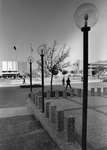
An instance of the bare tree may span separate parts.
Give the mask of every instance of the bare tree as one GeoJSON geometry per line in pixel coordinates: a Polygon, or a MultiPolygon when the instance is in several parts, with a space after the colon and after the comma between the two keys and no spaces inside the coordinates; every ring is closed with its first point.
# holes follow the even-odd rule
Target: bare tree
{"type": "MultiPolygon", "coordinates": [[[[37,78],[41,76],[38,74],[38,69],[34,69],[36,70],[32,70],[32,78],[37,78]]],[[[26,72],[24,72],[26,76],[30,77],[30,71],[26,72]]]]}
{"type": "MultiPolygon", "coordinates": [[[[70,66],[70,62],[65,62],[65,60],[69,55],[70,48],[66,48],[66,44],[64,44],[64,46],[62,48],[58,49],[57,47],[57,43],[55,40],[54,43],[52,47],[48,46],[47,45],[46,43],[46,49],[47,47],[48,51],[44,58],[44,72],[49,72],[51,76],[51,90],[52,92],[52,88],[53,76],[58,74],[59,70],[62,70],[67,67],[70,66]]],[[[38,61],[37,62],[40,69],[41,66],[41,60],[40,60],[38,61]]]]}

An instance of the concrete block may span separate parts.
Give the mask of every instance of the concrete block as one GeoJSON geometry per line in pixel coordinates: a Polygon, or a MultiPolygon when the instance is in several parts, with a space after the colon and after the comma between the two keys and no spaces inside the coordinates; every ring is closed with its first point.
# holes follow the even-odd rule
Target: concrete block
{"type": "Polygon", "coordinates": [[[56,109],[56,115],[55,113],[56,117],[55,119],[57,120],[55,120],[56,124],[56,129],[59,133],[59,131],[64,131],[64,112],[65,111],[61,110],[56,109]]]}
{"type": "Polygon", "coordinates": [[[30,94],[31,98],[32,101],[32,93],[33,95],[32,91],[30,94]]]}
{"type": "Polygon", "coordinates": [[[56,105],[50,105],[49,108],[49,115],[51,123],[55,123],[55,115],[56,109],[56,105]]]}
{"type": "Polygon", "coordinates": [[[50,97],[55,97],[55,91],[51,91],[50,93],[50,97]]]}
{"type": "Polygon", "coordinates": [[[47,96],[47,92],[44,92],[44,98],[48,97],[47,96]]]}
{"type": "Polygon", "coordinates": [[[77,89],[77,96],[80,97],[82,96],[82,92],[81,89],[77,89]]]}
{"type": "Polygon", "coordinates": [[[50,99],[50,96],[51,92],[49,91],[47,91],[47,99],[50,99]]]}
{"type": "Polygon", "coordinates": [[[65,116],[64,119],[64,126],[65,134],[65,138],[67,142],[75,142],[75,117],[74,117],[70,115],[69,116],[65,116]]]}
{"type": "Polygon", "coordinates": [[[76,88],[74,88],[74,96],[78,96],[78,89],[76,88]]]}
{"type": "Polygon", "coordinates": [[[42,91],[39,91],[38,94],[40,96],[42,96],[42,91]]]}
{"type": "Polygon", "coordinates": [[[50,102],[45,102],[45,114],[46,118],[49,118],[49,105],[52,103],[50,102]]]}
{"type": "Polygon", "coordinates": [[[35,92],[33,95],[33,100],[35,105],[35,92]]]}
{"type": "Polygon", "coordinates": [[[55,98],[59,98],[59,91],[57,89],[55,92],[55,98]]]}
{"type": "Polygon", "coordinates": [[[103,95],[107,95],[107,87],[103,87],[103,95]]]}
{"type": "Polygon", "coordinates": [[[41,109],[42,109],[42,96],[38,96],[38,108],[41,109]]]}
{"type": "Polygon", "coordinates": [[[101,96],[101,88],[97,88],[97,96],[101,96]]]}
{"type": "Polygon", "coordinates": [[[63,97],[66,98],[67,98],[67,93],[65,89],[63,92],[63,97]]]}
{"type": "Polygon", "coordinates": [[[95,96],[95,88],[91,88],[91,96],[95,96]]]}
{"type": "Polygon", "coordinates": [[[70,92],[71,97],[74,97],[74,89],[71,89],[70,92]]]}
{"type": "Polygon", "coordinates": [[[37,104],[38,98],[38,93],[36,93],[35,96],[35,104],[37,107],[38,102],[37,104]]]}
{"type": "Polygon", "coordinates": [[[83,89],[81,89],[81,95],[83,98],[83,89]]]}
{"type": "Polygon", "coordinates": [[[76,88],[74,88],[74,95],[76,95],[76,88]]]}
{"type": "Polygon", "coordinates": [[[31,93],[31,99],[34,104],[35,102],[35,95],[32,91],[31,93]]]}
{"type": "Polygon", "coordinates": [[[63,91],[59,91],[59,97],[63,97],[63,91]]]}

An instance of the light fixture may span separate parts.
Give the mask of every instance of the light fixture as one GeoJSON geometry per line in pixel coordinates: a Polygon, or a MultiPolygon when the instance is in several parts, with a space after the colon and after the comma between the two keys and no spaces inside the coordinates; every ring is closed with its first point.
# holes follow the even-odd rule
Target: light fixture
{"type": "Polygon", "coordinates": [[[88,3],[87,3],[80,5],[76,10],[74,15],[74,19],[76,23],[77,27],[81,28],[85,26],[85,21],[87,21],[87,26],[92,27],[95,25],[98,20],[99,15],[98,14],[98,9],[94,4],[88,3]]]}
{"type": "Polygon", "coordinates": [[[88,97],[87,99],[88,95],[88,33],[91,29],[91,27],[93,27],[96,23],[98,19],[98,10],[96,6],[90,3],[86,3],[84,4],[83,4],[77,8],[74,14],[74,19],[76,23],[77,27],[79,27],[83,33],[83,105],[82,122],[82,150],[86,150],[87,148],[87,113],[88,97]]]}

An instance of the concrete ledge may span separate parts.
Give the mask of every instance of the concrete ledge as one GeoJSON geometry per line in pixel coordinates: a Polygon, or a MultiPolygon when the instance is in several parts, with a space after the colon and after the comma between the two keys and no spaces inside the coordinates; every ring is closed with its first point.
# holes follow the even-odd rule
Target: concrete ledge
{"type": "Polygon", "coordinates": [[[29,109],[26,107],[15,107],[13,108],[1,108],[0,111],[0,118],[12,117],[17,116],[31,115],[33,113],[30,113],[29,109]]]}
{"type": "MultiPolygon", "coordinates": [[[[30,85],[26,84],[22,85],[19,86],[22,88],[30,88],[30,85]]],[[[38,84],[33,84],[32,87],[35,88],[42,87],[42,85],[38,84]]]]}
{"type": "Polygon", "coordinates": [[[66,141],[65,134],[65,132],[64,131],[60,132],[57,132],[55,129],[55,123],[51,123],[49,118],[47,118],[45,117],[45,113],[40,113],[42,112],[38,109],[37,108],[32,102],[32,101],[28,99],[27,101],[27,105],[31,112],[33,112],[33,113],[36,118],[36,119],[40,121],[42,125],[48,133],[53,140],[57,145],[60,150],[81,150],[81,146],[75,141],[75,143],[70,142],[66,141]]]}

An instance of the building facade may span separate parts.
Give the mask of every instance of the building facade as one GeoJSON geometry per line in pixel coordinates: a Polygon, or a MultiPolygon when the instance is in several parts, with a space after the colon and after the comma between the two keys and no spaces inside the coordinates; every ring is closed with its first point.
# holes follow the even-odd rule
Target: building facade
{"type": "Polygon", "coordinates": [[[19,75],[23,76],[25,73],[26,72],[28,71],[28,67],[27,64],[28,66],[27,62],[21,61],[0,61],[0,76],[3,77],[12,77],[21,76],[19,75]]]}

